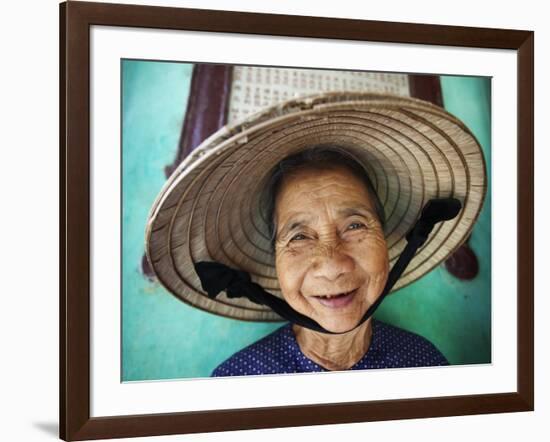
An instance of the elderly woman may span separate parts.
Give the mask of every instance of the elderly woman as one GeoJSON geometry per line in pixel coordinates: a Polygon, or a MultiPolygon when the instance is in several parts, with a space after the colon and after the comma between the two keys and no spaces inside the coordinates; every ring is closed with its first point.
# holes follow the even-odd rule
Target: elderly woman
{"type": "Polygon", "coordinates": [[[254,320],[288,319],[289,323],[228,359],[213,371],[213,376],[266,374],[377,368],[447,365],[445,357],[425,338],[372,319],[372,314],[389,291],[416,280],[444,259],[466,239],[481,208],[486,186],[483,157],[477,142],[463,124],[439,108],[420,101],[382,95],[352,94],[330,94],[294,101],[264,112],[237,126],[212,136],[174,173],[154,205],[148,227],[148,256],[158,278],[170,291],[198,308],[241,319],[254,320]],[[450,198],[443,204],[425,205],[432,199],[450,198]],[[451,201],[463,206],[459,216],[451,201]]]}

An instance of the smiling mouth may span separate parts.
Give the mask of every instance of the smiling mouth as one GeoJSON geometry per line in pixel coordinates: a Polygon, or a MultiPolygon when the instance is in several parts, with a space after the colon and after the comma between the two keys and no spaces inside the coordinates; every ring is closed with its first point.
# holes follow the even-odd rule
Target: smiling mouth
{"type": "Polygon", "coordinates": [[[315,299],[324,306],[331,308],[341,308],[347,306],[352,301],[357,289],[347,292],[332,295],[314,296],[315,299]]]}

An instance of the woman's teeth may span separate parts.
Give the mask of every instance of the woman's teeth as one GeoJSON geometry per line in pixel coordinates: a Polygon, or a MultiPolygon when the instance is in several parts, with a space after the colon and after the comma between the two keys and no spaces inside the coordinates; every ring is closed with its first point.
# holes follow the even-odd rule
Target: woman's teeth
{"type": "Polygon", "coordinates": [[[317,299],[323,306],[331,308],[341,308],[346,306],[352,302],[356,290],[351,291],[333,295],[328,295],[316,296],[317,299]]]}
{"type": "Polygon", "coordinates": [[[320,297],[324,299],[331,299],[335,297],[343,296],[348,294],[351,292],[345,292],[347,293],[343,293],[332,295],[322,295],[318,297],[320,297]]]}

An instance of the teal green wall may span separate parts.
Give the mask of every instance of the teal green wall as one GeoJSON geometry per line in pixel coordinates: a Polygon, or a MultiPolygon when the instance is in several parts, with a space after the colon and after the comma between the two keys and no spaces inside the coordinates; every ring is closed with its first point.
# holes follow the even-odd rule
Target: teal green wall
{"type": "MultiPolygon", "coordinates": [[[[176,154],[187,101],[192,69],[192,64],[124,60],[122,64],[123,124],[122,156],[123,197],[122,330],[122,381],[201,377],[208,376],[215,367],[238,350],[280,327],[282,323],[268,324],[244,322],[220,317],[193,308],[175,298],[156,282],[150,281],[141,273],[145,224],[149,209],[165,180],[164,167],[172,162],[176,154]]],[[[472,281],[462,282],[453,277],[441,266],[413,284],[388,297],[377,312],[377,318],[423,335],[439,347],[452,364],[490,362],[491,347],[490,260],[490,196],[472,233],[470,245],[480,259],[480,274],[472,281]]],[[[481,143],[490,166],[490,83],[488,79],[464,77],[441,77],[445,108],[465,122],[481,143]]]]}

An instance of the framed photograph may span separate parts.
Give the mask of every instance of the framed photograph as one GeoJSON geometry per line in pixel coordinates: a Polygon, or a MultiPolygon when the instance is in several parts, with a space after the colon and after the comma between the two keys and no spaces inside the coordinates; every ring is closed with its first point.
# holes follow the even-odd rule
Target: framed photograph
{"type": "Polygon", "coordinates": [[[60,5],[61,272],[60,279],[60,438],[78,440],[281,427],[533,410],[533,32],[69,1],[60,5]]]}

